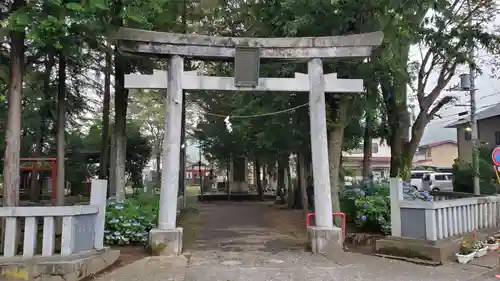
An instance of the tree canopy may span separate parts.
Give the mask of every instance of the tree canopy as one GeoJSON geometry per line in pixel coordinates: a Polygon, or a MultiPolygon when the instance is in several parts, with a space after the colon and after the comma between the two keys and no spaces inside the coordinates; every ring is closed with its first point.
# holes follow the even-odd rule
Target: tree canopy
{"type": "MultiPolygon", "coordinates": [[[[105,159],[111,159],[109,176],[120,175],[116,170],[125,169],[133,184],[139,184],[141,175],[138,170],[145,166],[151,154],[157,156],[162,152],[164,91],[135,91],[130,93],[123,88],[124,74],[137,71],[146,72],[166,66],[161,59],[124,57],[107,38],[121,26],[172,32],[182,32],[226,36],[271,37],[347,35],[381,30],[385,33],[383,44],[366,60],[342,60],[325,64],[325,73],[336,72],[340,78],[364,78],[366,92],[358,95],[327,94],[327,114],[330,145],[330,163],[341,162],[341,150],[349,151],[376,137],[386,139],[391,146],[391,176],[408,177],[413,157],[427,125],[445,105],[454,100],[443,93],[460,66],[471,63],[477,70],[482,67],[471,56],[471,49],[481,49],[493,55],[499,55],[499,39],[497,30],[488,27],[499,10],[495,1],[437,0],[416,1],[382,0],[373,1],[349,0],[304,0],[214,1],[192,0],[177,1],[159,0],[137,1],[128,0],[108,1],[101,0],[83,1],[61,0],[39,1],[9,0],[4,11],[0,12],[0,24],[7,38],[0,46],[0,153],[5,154],[6,144],[16,151],[18,144],[4,141],[7,128],[17,116],[8,116],[7,106],[15,106],[13,97],[21,97],[21,125],[19,150],[22,157],[56,155],[58,95],[65,100],[66,149],[110,147],[111,153],[101,150],[105,159]],[[410,97],[418,103],[419,112],[414,122],[409,120],[408,107],[410,97]],[[414,62],[410,56],[411,46],[418,46],[422,57],[414,62]],[[22,84],[13,78],[22,76],[22,84]],[[436,83],[429,78],[437,74],[436,83]],[[108,112],[101,113],[107,105],[108,112]]],[[[279,159],[302,153],[309,159],[310,144],[308,98],[305,93],[203,92],[186,93],[188,107],[195,110],[199,120],[191,137],[198,139],[206,155],[220,163],[226,163],[229,156],[243,156],[274,169],[279,159]],[[231,133],[226,128],[226,116],[232,125],[231,133]]],[[[307,72],[305,64],[261,63],[260,77],[293,77],[295,72],[307,72]]],[[[204,72],[211,75],[233,76],[233,63],[190,61],[187,68],[195,69],[201,65],[204,72]]],[[[337,175],[343,171],[334,164],[331,173],[337,175]]],[[[332,178],[335,186],[339,178],[332,178]]]]}

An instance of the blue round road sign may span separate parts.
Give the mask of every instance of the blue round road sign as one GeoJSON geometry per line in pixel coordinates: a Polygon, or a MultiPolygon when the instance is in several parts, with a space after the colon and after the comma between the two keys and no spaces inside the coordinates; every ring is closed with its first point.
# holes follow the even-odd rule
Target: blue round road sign
{"type": "Polygon", "coordinates": [[[492,155],[492,160],[493,164],[497,165],[495,166],[500,166],[500,147],[497,147],[493,150],[492,155]]]}

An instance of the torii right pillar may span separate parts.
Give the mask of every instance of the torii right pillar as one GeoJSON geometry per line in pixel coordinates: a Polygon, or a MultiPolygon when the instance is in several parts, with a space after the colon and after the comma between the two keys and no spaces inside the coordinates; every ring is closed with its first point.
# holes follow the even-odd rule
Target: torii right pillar
{"type": "Polygon", "coordinates": [[[333,225],[332,205],[330,185],[328,153],[327,134],[325,102],[325,83],[323,65],[321,58],[313,58],[308,60],[308,71],[310,91],[309,95],[310,125],[314,190],[315,222],[315,226],[308,226],[308,242],[311,247],[312,252],[327,255],[334,255],[343,249],[342,233],[340,228],[333,225]]]}

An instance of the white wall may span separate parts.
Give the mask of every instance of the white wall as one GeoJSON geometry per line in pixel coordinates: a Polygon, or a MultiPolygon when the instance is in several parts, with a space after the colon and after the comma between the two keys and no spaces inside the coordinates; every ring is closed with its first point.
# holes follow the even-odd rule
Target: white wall
{"type": "MultiPolygon", "coordinates": [[[[382,139],[373,139],[372,143],[374,147],[375,146],[378,147],[377,152],[373,151],[372,152],[372,157],[391,157],[391,152],[390,147],[386,142],[381,140],[382,139]]],[[[358,149],[346,152],[345,150],[343,153],[343,157],[363,157],[363,144],[362,142],[359,149],[358,149]]]]}

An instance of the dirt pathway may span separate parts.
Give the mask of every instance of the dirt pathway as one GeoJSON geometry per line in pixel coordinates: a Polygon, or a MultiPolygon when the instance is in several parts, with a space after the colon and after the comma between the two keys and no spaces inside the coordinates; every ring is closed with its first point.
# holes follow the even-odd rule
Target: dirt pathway
{"type": "Polygon", "coordinates": [[[218,250],[236,252],[260,251],[267,252],[292,251],[303,251],[305,244],[305,229],[298,229],[294,226],[290,227],[288,224],[293,223],[293,216],[287,216],[291,211],[281,210],[267,202],[218,202],[216,203],[200,203],[198,207],[200,211],[200,219],[201,223],[196,245],[193,250],[218,250]]]}

